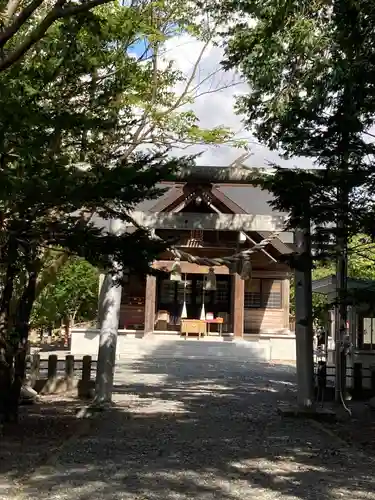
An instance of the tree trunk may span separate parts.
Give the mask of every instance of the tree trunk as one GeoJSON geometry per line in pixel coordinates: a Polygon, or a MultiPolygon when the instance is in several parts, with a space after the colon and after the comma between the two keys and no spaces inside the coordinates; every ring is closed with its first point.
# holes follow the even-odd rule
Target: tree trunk
{"type": "Polygon", "coordinates": [[[18,342],[18,348],[15,354],[14,363],[14,374],[10,391],[9,399],[11,407],[11,418],[16,421],[18,417],[18,409],[22,387],[25,381],[28,350],[28,343],[29,325],[32,308],[35,299],[37,275],[36,268],[29,273],[28,283],[20,299],[14,320],[14,327],[18,342]]]}
{"type": "Polygon", "coordinates": [[[66,315],[64,319],[64,347],[69,347],[70,343],[71,333],[72,319],[70,315],[66,315]]]}
{"type": "Polygon", "coordinates": [[[0,421],[8,422],[12,420],[11,401],[10,397],[13,377],[13,355],[8,346],[5,342],[1,341],[0,354],[0,421]]]}
{"type": "Polygon", "coordinates": [[[4,284],[0,308],[0,418],[9,422],[12,418],[12,410],[11,391],[13,376],[13,356],[14,352],[13,347],[8,337],[10,304],[11,304],[14,288],[14,282],[17,272],[16,262],[17,260],[17,250],[18,246],[16,242],[11,240],[8,244],[7,249],[7,254],[8,264],[4,284]]]}
{"type": "Polygon", "coordinates": [[[14,281],[17,274],[17,268],[16,264],[17,256],[17,252],[18,246],[16,242],[10,241],[8,245],[7,252],[7,258],[8,264],[5,278],[0,307],[0,337],[5,343],[8,335],[9,317],[10,307],[13,295],[14,287],[14,281]]]}

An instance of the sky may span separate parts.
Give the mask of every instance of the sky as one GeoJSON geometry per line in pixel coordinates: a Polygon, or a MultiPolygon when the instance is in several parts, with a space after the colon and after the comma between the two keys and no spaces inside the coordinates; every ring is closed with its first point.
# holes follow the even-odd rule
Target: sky
{"type": "MultiPolygon", "coordinates": [[[[248,88],[246,84],[240,82],[240,76],[233,73],[221,71],[220,64],[222,57],[222,48],[211,45],[206,50],[200,64],[195,84],[198,84],[206,79],[196,92],[205,94],[198,97],[190,107],[196,114],[199,119],[199,126],[209,128],[224,126],[236,132],[236,137],[247,141],[250,149],[250,156],[244,163],[249,166],[262,167],[274,162],[282,166],[308,168],[312,166],[311,160],[304,158],[295,158],[291,160],[283,160],[277,153],[261,145],[244,127],[241,116],[237,115],[234,108],[236,95],[247,92],[248,88]],[[220,88],[228,86],[215,93],[214,89],[220,88]],[[214,73],[213,77],[209,76],[214,73]]],[[[166,59],[174,61],[177,68],[189,77],[203,45],[186,33],[169,39],[166,43],[166,59]]],[[[229,165],[245,152],[242,149],[226,146],[213,146],[201,145],[185,149],[183,154],[203,153],[196,162],[201,165],[222,166],[229,165]]],[[[145,48],[144,43],[132,47],[132,52],[139,57],[143,53],[145,48]]],[[[181,154],[182,152],[174,151],[174,153],[181,154]]]]}

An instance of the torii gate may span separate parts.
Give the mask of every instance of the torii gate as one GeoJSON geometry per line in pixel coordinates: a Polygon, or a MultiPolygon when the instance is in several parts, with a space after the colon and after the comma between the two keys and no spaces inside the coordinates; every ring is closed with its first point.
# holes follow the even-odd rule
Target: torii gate
{"type": "MultiPolygon", "coordinates": [[[[181,214],[160,213],[146,214],[137,210],[129,214],[136,224],[152,229],[162,228],[219,230],[223,228],[235,231],[261,231],[270,232],[276,235],[284,230],[287,220],[286,216],[273,216],[254,214],[201,214],[197,213],[181,214]]],[[[100,341],[98,357],[96,387],[96,402],[100,404],[110,403],[111,399],[121,301],[121,287],[118,283],[118,278],[112,274],[107,274],[102,284],[99,296],[99,309],[100,341]]],[[[300,338],[299,350],[299,370],[302,374],[301,381],[303,388],[300,398],[300,404],[308,406],[312,400],[311,385],[310,381],[306,375],[306,365],[310,366],[313,360],[312,348],[311,307],[309,312],[306,306],[309,299],[309,290],[307,273],[296,270],[296,287],[304,292],[298,296],[302,299],[296,301],[296,336],[300,338]]],[[[201,167],[183,168],[175,174],[173,179],[168,179],[176,182],[249,184],[253,184],[254,178],[264,174],[269,174],[273,170],[265,168],[254,168],[250,169],[238,166],[231,167],[201,167]]],[[[306,246],[306,239],[302,230],[296,238],[297,248],[300,254],[310,250],[306,246]]],[[[129,224],[121,221],[112,221],[110,230],[117,234],[126,230],[129,224]]],[[[262,241],[257,247],[262,247],[262,241]]]]}

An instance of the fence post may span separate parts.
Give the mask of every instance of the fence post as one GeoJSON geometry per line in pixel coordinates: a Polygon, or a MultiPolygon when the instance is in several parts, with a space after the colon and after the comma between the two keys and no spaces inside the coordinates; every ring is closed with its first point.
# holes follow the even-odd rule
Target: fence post
{"type": "Polygon", "coordinates": [[[57,367],[58,359],[57,355],[49,355],[48,359],[47,382],[42,391],[44,393],[48,393],[46,394],[52,393],[56,390],[57,374],[57,367]]]}
{"type": "Polygon", "coordinates": [[[91,370],[92,360],[91,356],[87,355],[83,357],[82,366],[82,381],[85,383],[90,381],[91,377],[91,370]]]}
{"type": "Polygon", "coordinates": [[[325,396],[325,394],[327,383],[327,365],[326,361],[320,361],[318,362],[317,371],[317,399],[323,404],[325,396]]]}
{"type": "Polygon", "coordinates": [[[72,355],[67,355],[65,361],[65,373],[66,387],[68,391],[72,390],[74,381],[74,356],[72,355]]]}
{"type": "Polygon", "coordinates": [[[354,395],[357,396],[361,396],[362,394],[363,385],[362,374],[362,363],[358,362],[355,362],[353,368],[353,387],[354,395]]]}
{"type": "Polygon", "coordinates": [[[86,398],[90,396],[90,388],[91,372],[92,360],[91,356],[87,355],[83,357],[82,364],[82,372],[81,379],[79,383],[79,393],[78,391],[79,397],[83,397],[86,398]]]}
{"type": "Polygon", "coordinates": [[[58,359],[57,355],[49,355],[48,362],[48,373],[47,377],[49,382],[56,380],[57,376],[57,367],[58,359]]]}
{"type": "Polygon", "coordinates": [[[33,353],[31,360],[31,369],[30,378],[31,386],[34,387],[34,386],[39,379],[40,375],[40,355],[37,353],[33,353]]]}

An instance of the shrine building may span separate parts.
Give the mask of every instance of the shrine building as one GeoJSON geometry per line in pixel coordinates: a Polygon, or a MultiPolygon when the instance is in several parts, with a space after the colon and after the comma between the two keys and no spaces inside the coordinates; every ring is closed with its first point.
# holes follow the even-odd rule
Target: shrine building
{"type": "Polygon", "coordinates": [[[245,182],[250,170],[242,168],[214,167],[196,167],[180,175],[174,182],[167,181],[160,184],[166,191],[157,199],[144,201],[135,208],[131,215],[137,223],[152,230],[155,235],[163,239],[174,239],[173,248],[158,256],[152,267],[164,271],[156,276],[149,275],[143,279],[133,275],[126,276],[122,291],[119,327],[119,336],[133,335],[138,337],[159,336],[177,337],[186,336],[222,339],[244,339],[256,341],[273,339],[281,349],[280,358],[295,359],[294,332],[290,332],[290,310],[289,303],[291,270],[284,262],[284,257],[293,252],[293,234],[284,230],[287,213],[276,213],[270,206],[271,194],[245,182]],[[243,267],[245,262],[241,259],[232,266],[229,262],[233,255],[247,255],[250,263],[246,273],[243,267]],[[288,354],[284,352],[283,339],[288,340],[288,354]]]}

